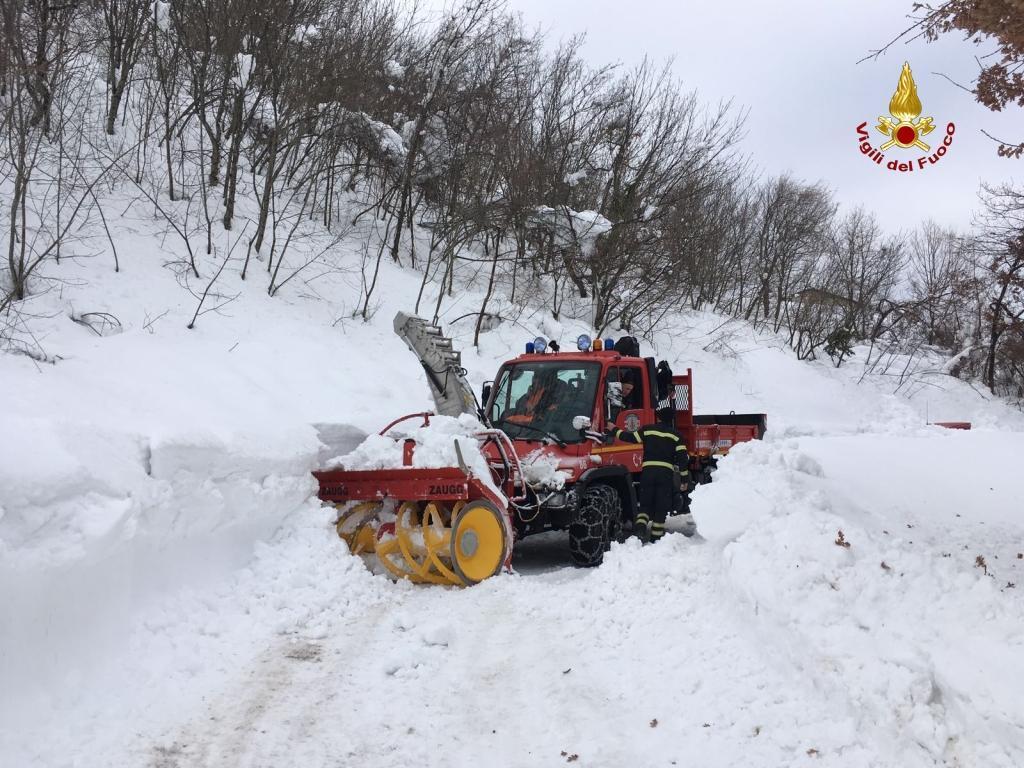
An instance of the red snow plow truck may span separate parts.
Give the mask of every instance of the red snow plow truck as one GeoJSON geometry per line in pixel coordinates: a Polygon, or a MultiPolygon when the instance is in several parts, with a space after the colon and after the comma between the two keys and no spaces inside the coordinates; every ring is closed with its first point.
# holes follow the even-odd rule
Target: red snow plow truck
{"type": "MultiPolygon", "coordinates": [[[[766,428],[765,414],[695,415],[693,372],[672,376],[669,391],[660,393],[655,358],[641,357],[634,338],[618,344],[581,336],[574,352],[553,351],[541,337],[527,345],[527,352],[503,364],[493,382],[485,384],[479,404],[466,381],[459,354],[436,326],[399,312],[394,327],[421,360],[440,414],[455,416],[472,412],[485,426],[475,435],[491,475],[485,478],[470,470],[456,441],[457,467],[429,468],[414,467],[415,441],[401,436],[403,467],[374,470],[331,469],[316,472],[321,500],[338,508],[337,532],[354,554],[373,554],[394,577],[425,583],[472,585],[493,575],[510,563],[513,543],[526,535],[551,530],[567,530],[571,555],[577,566],[598,566],[611,542],[627,534],[637,513],[642,448],[636,444],[602,439],[605,431],[616,427],[630,431],[654,422],[656,406],[666,395],[675,411],[675,424],[689,447],[691,477],[695,483],[709,483],[717,459],[737,443],[762,438],[766,428]]],[[[428,425],[432,412],[400,418],[380,432],[384,436],[398,424],[414,419],[428,425]]],[[[688,512],[689,494],[677,494],[676,515],[688,512]]]]}

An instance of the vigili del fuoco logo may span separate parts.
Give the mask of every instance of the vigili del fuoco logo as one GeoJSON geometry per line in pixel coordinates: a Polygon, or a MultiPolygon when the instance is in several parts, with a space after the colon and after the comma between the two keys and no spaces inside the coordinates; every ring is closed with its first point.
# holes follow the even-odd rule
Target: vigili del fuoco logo
{"type": "Polygon", "coordinates": [[[857,128],[860,151],[868,158],[892,171],[910,173],[923,170],[939,162],[946,154],[953,141],[956,126],[951,122],[946,125],[945,134],[929,137],[935,129],[932,117],[921,117],[922,106],[909,64],[904,62],[896,90],[889,103],[890,116],[880,116],[875,129],[887,139],[876,148],[870,142],[871,135],[867,128],[868,122],[861,123],[857,128]],[[887,161],[886,156],[887,151],[897,156],[887,161]],[[915,153],[909,156],[903,151],[909,151],[915,153]]]}

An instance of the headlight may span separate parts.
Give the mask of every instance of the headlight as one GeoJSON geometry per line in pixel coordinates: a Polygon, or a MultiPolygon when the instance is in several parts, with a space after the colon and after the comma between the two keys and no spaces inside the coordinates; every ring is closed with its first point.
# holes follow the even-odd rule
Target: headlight
{"type": "Polygon", "coordinates": [[[557,492],[548,496],[544,502],[544,507],[561,508],[566,507],[566,496],[564,492],[557,492]]]}

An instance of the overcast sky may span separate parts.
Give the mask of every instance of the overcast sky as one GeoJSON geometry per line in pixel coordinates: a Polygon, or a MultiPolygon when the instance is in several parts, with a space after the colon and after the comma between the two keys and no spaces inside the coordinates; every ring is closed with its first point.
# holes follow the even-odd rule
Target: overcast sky
{"type": "MultiPolygon", "coordinates": [[[[729,98],[750,110],[742,147],[762,170],[773,174],[788,171],[805,180],[824,180],[844,206],[861,205],[875,212],[886,229],[910,228],[925,217],[960,227],[967,226],[976,207],[979,181],[998,182],[1024,178],[1023,162],[997,157],[994,144],[979,132],[983,127],[995,135],[1019,140],[1024,133],[1024,115],[1018,110],[996,115],[977,104],[970,95],[935,73],[943,73],[962,83],[970,83],[978,69],[974,57],[984,50],[954,36],[936,43],[897,44],[877,60],[855,63],[906,29],[913,0],[734,0],[727,2],[680,0],[508,0],[530,26],[541,26],[552,45],[580,31],[587,34],[586,56],[595,63],[617,61],[629,67],[647,56],[658,62],[673,58],[678,77],[710,103],[729,98]],[[859,151],[856,126],[866,120],[876,147],[886,140],[874,129],[878,116],[886,114],[904,59],[910,62],[923,106],[922,116],[932,116],[938,129],[924,140],[935,148],[948,121],[956,124],[954,144],[938,164],[911,175],[893,173],[868,161],[859,151]]],[[[892,149],[885,159],[921,156],[916,151],[892,149]]]]}

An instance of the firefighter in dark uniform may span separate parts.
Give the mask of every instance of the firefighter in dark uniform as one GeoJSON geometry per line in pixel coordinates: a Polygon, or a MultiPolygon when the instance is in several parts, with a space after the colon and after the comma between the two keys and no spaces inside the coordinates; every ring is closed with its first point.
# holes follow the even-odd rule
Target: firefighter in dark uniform
{"type": "Polygon", "coordinates": [[[634,533],[645,543],[657,541],[664,536],[666,518],[671,511],[677,494],[689,486],[689,458],[683,436],[674,428],[674,410],[663,400],[657,412],[658,423],[633,431],[615,429],[614,438],[643,445],[642,466],[640,485],[640,509],[634,524],[634,533]]]}

